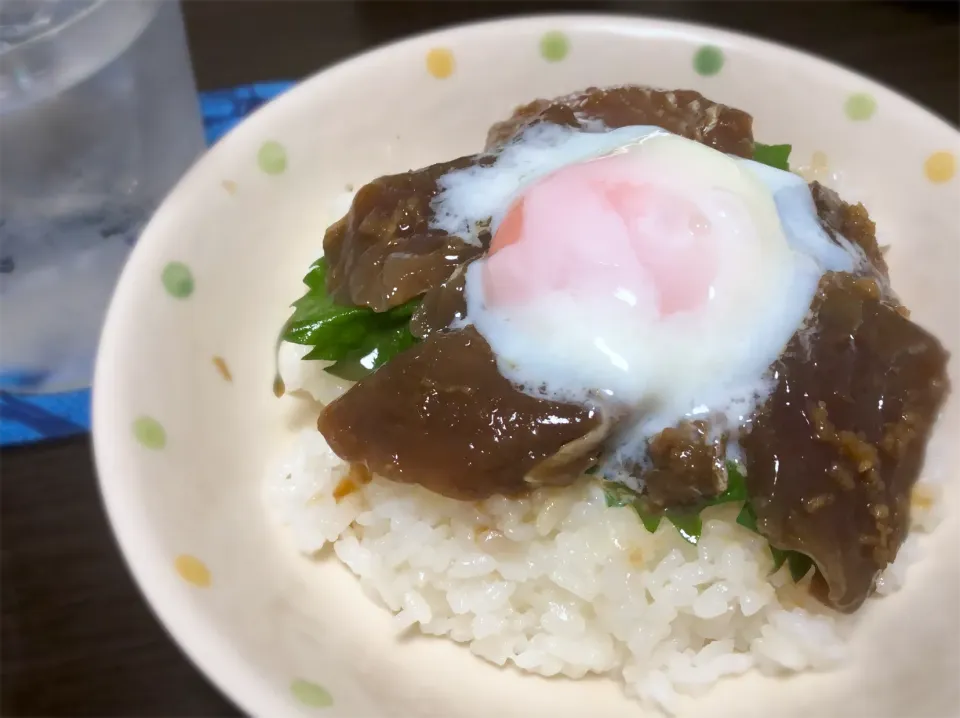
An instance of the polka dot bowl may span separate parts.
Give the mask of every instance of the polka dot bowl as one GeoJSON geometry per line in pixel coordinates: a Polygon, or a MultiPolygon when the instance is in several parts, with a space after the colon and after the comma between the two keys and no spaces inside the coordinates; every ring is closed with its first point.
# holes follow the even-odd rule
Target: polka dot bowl
{"type": "MultiPolygon", "coordinates": [[[[262,509],[259,486],[266,466],[308,417],[295,400],[272,394],[275,339],[308,264],[319,255],[333,200],[347,185],[476,151],[488,126],[520,103],[596,85],[631,83],[690,89],[753,113],[758,141],[793,144],[792,163],[806,177],[823,181],[870,208],[889,251],[895,285],[920,320],[958,353],[958,136],[949,126],[904,98],[856,74],[783,47],[711,29],[649,20],[577,16],[528,18],[451,29],[378,49],[320,73],[256,113],[211,150],[187,175],[152,219],[122,276],[103,334],[94,393],[94,436],[103,496],[120,546],[149,603],[192,659],[247,712],[260,716],[317,715],[343,717],[636,716],[642,713],[613,681],[546,680],[492,667],[455,644],[421,637],[397,637],[386,612],[367,599],[349,572],[332,560],[311,562],[300,556],[262,509]]],[[[929,454],[927,474],[946,483],[947,519],[925,544],[925,556],[909,573],[907,589],[871,606],[853,639],[851,663],[833,673],[777,680],[751,675],[726,681],[687,707],[688,715],[737,716],[871,715],[941,715],[956,708],[958,660],[958,533],[952,480],[956,472],[957,400],[948,405],[929,454]]]]}

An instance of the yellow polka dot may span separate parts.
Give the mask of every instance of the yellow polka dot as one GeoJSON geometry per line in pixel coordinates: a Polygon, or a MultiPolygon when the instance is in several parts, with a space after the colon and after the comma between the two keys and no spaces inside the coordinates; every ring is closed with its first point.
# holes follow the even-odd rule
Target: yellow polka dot
{"type": "Polygon", "coordinates": [[[221,185],[226,192],[231,195],[235,195],[237,191],[238,187],[237,182],[230,180],[223,180],[221,185]]]}
{"type": "Polygon", "coordinates": [[[823,169],[828,167],[828,157],[823,151],[815,151],[811,157],[811,168],[816,169],[823,169]]]}
{"type": "Polygon", "coordinates": [[[174,566],[177,572],[183,580],[195,586],[203,588],[209,587],[211,583],[211,573],[205,564],[199,559],[194,556],[187,554],[181,554],[175,558],[174,566]]]}
{"type": "Polygon", "coordinates": [[[224,380],[228,382],[232,382],[232,375],[226,362],[221,356],[214,356],[212,359],[214,365],[217,371],[224,380]]]}
{"type": "Polygon", "coordinates": [[[433,48],[428,53],[426,57],[426,66],[429,73],[434,77],[440,79],[444,79],[452,75],[455,65],[455,61],[453,53],[449,49],[443,48],[433,48]]]}
{"type": "Polygon", "coordinates": [[[953,153],[946,151],[939,151],[930,155],[925,162],[924,167],[925,174],[928,180],[934,183],[943,183],[947,182],[953,178],[956,172],[956,159],[953,153]]]}

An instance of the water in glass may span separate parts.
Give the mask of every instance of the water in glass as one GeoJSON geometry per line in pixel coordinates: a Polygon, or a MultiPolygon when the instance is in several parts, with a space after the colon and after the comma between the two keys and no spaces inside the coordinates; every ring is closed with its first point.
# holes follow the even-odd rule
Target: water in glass
{"type": "Polygon", "coordinates": [[[111,292],[132,244],[158,203],[204,148],[203,132],[179,5],[170,0],[0,0],[0,390],[32,392],[64,391],[89,385],[100,327],[111,292]]]}

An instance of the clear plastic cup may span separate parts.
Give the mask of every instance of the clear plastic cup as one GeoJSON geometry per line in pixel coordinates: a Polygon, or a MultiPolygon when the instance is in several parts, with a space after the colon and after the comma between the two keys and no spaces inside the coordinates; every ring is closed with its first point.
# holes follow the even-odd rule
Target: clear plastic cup
{"type": "Polygon", "coordinates": [[[0,0],[0,390],[27,392],[55,392],[89,386],[101,323],[118,274],[142,227],[165,194],[204,149],[203,126],[178,2],[170,0],[0,0]]]}

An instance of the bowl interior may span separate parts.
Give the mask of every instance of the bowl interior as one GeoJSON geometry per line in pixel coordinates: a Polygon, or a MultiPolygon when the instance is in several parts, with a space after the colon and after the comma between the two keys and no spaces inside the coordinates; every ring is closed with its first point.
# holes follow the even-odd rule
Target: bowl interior
{"type": "MultiPolygon", "coordinates": [[[[395,633],[388,613],[366,598],[352,575],[332,557],[314,563],[302,557],[266,514],[259,495],[263,474],[297,429],[313,421],[309,407],[272,394],[275,340],[308,265],[317,257],[338,195],[372,178],[477,151],[489,126],[518,104],[595,85],[630,83],[692,89],[753,114],[758,141],[793,144],[792,164],[870,208],[882,244],[889,244],[893,283],[918,321],[932,330],[955,355],[959,349],[957,181],[952,175],[958,135],[945,123],[871,81],[799,53],[725,32],[649,20],[595,17],[539,17],[452,29],[386,47],[324,71],[261,110],[217,145],[183,180],[156,215],[124,271],[103,335],[94,394],[94,431],[102,487],[111,520],[132,569],[156,611],[194,660],[249,713],[273,716],[321,711],[332,716],[639,715],[615,680],[546,680],[492,667],[450,642],[395,633]]],[[[813,712],[840,715],[942,715],[956,709],[958,660],[956,466],[957,400],[950,400],[928,454],[926,476],[947,484],[945,522],[924,542],[925,556],[911,568],[904,591],[870,605],[853,640],[853,660],[837,672],[778,680],[752,675],[726,681],[687,708],[691,715],[799,716],[813,712]]]]}

